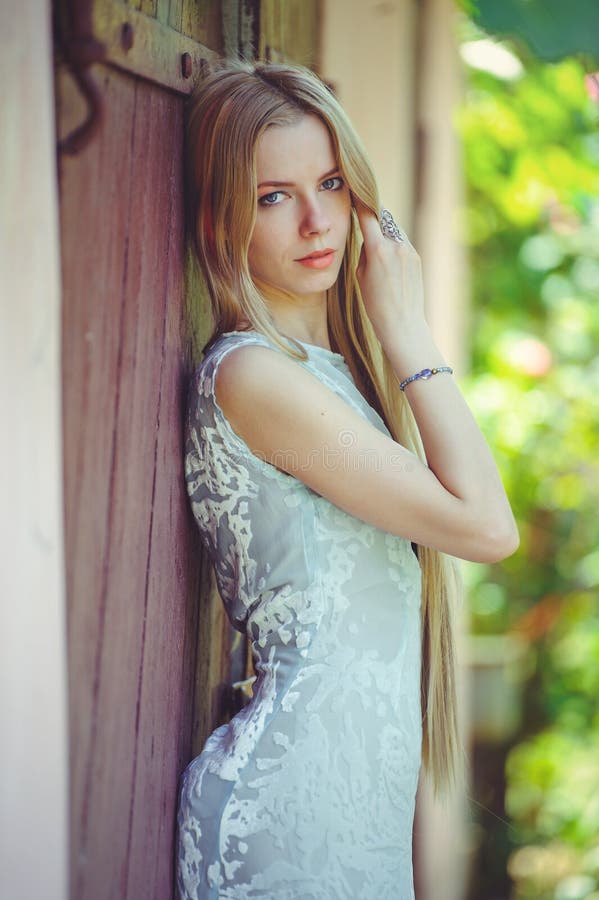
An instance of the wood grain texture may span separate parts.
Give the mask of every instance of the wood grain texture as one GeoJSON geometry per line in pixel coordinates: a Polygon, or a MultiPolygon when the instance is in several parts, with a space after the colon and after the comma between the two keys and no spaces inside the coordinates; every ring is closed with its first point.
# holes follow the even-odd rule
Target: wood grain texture
{"type": "Polygon", "coordinates": [[[201,4],[194,0],[183,0],[182,7],[181,31],[189,37],[209,47],[220,47],[222,42],[221,31],[221,0],[205,0],[201,4]]]}
{"type": "MultiPolygon", "coordinates": [[[[192,38],[182,32],[182,7],[171,3],[169,11],[163,2],[160,9],[152,3],[140,9],[119,0],[97,0],[91,3],[91,20],[89,25],[95,42],[102,46],[102,61],[130,74],[150,81],[159,86],[184,95],[189,94],[200,71],[203,60],[214,56],[217,52],[197,40],[205,33],[199,26],[193,29],[197,36],[192,38]],[[123,40],[124,28],[128,36],[127,40],[123,40]],[[172,15],[172,22],[163,20],[172,15]],[[183,67],[184,54],[186,62],[183,67]]],[[[209,24],[213,21],[209,15],[212,4],[208,2],[194,5],[194,22],[209,24]]],[[[210,33],[216,42],[219,35],[219,30],[213,28],[210,33]]]]}
{"type": "Polygon", "coordinates": [[[318,47],[320,30],[321,8],[322,4],[321,0],[260,0],[259,44],[258,49],[260,57],[282,62],[286,61],[295,62],[313,68],[318,59],[318,47]]]}
{"type": "Polygon", "coordinates": [[[182,25],[183,6],[184,0],[169,0],[169,5],[168,24],[177,31],[181,31],[182,25]]]}
{"type": "Polygon", "coordinates": [[[157,0],[137,0],[140,11],[152,17],[156,17],[157,13],[157,0]]]}
{"type": "MultiPolygon", "coordinates": [[[[66,537],[71,741],[71,895],[78,900],[113,898],[167,900],[172,894],[174,825],[179,775],[209,731],[231,714],[229,686],[246,658],[230,651],[235,637],[222,612],[185,495],[182,460],[183,411],[191,361],[188,317],[185,305],[185,259],[183,250],[182,153],[182,101],[176,95],[113,69],[95,67],[91,72],[104,97],[104,121],[92,143],[78,156],[60,159],[60,181],[63,297],[63,379],[66,537]]],[[[57,80],[61,131],[71,126],[82,111],[71,77],[61,72],[57,80]]]]}

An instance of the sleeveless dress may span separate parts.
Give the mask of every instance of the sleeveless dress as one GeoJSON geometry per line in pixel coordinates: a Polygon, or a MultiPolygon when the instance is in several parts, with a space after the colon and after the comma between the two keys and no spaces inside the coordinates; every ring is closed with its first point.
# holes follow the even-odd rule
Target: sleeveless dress
{"type": "MultiPolygon", "coordinates": [[[[257,457],[234,431],[215,400],[215,377],[220,361],[236,347],[252,343],[279,349],[257,332],[227,332],[210,347],[193,379],[186,437],[186,483],[201,536],[214,565],[218,587],[233,626],[249,636],[257,675],[251,701],[228,723],[217,728],[183,774],[178,815],[177,884],[182,900],[351,900],[411,900],[414,896],[412,868],[412,827],[421,756],[420,663],[420,566],[409,542],[353,517],[296,479],[257,457]]],[[[382,432],[389,433],[381,419],[361,395],[341,354],[301,342],[310,356],[303,366],[382,432]]],[[[340,434],[340,454],[352,439],[350,431],[340,434]]]]}

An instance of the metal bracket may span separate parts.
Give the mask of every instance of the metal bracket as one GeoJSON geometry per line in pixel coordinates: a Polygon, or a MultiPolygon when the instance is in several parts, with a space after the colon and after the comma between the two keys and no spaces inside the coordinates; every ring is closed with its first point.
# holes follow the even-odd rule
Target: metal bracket
{"type": "Polygon", "coordinates": [[[205,60],[217,56],[216,52],[119,0],[63,0],[59,10],[59,44],[65,59],[87,104],[87,114],[84,122],[58,143],[59,152],[73,155],[81,151],[97,132],[103,117],[103,98],[88,69],[91,64],[100,62],[108,64],[184,95],[190,93],[205,60]]]}
{"type": "Polygon", "coordinates": [[[68,0],[61,7],[59,15],[59,39],[61,51],[87,105],[87,114],[85,120],[66,137],[58,142],[58,152],[74,156],[87,145],[99,128],[103,115],[103,103],[101,94],[87,69],[94,62],[102,61],[105,57],[105,46],[94,38],[91,27],[91,3],[68,0]]]}

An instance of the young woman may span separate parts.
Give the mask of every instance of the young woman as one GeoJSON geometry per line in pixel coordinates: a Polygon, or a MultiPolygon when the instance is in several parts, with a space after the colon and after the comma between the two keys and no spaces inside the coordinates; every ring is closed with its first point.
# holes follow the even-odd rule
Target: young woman
{"type": "Polygon", "coordinates": [[[458,758],[451,621],[452,557],[495,562],[514,552],[518,544],[517,530],[493,458],[426,324],[419,257],[386,210],[382,214],[372,171],[358,138],[331,92],[309,71],[287,66],[226,63],[202,80],[191,101],[188,136],[189,194],[195,248],[211,298],[215,330],[193,379],[187,431],[186,479],[194,513],[215,568],[220,592],[233,625],[250,637],[257,677],[251,702],[231,722],[216,729],[184,774],[179,809],[178,886],[182,898],[261,898],[265,900],[406,900],[413,897],[412,834],[415,795],[422,756],[437,788],[450,781],[458,758]]]}

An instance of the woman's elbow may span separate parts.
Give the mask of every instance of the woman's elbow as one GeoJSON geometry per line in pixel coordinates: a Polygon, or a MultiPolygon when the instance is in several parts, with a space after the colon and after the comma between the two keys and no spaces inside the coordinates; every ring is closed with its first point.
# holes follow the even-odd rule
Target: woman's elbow
{"type": "Polygon", "coordinates": [[[495,520],[478,534],[482,539],[479,544],[479,557],[477,561],[485,563],[497,563],[514,554],[519,549],[520,541],[518,529],[511,514],[502,521],[495,520]]]}

